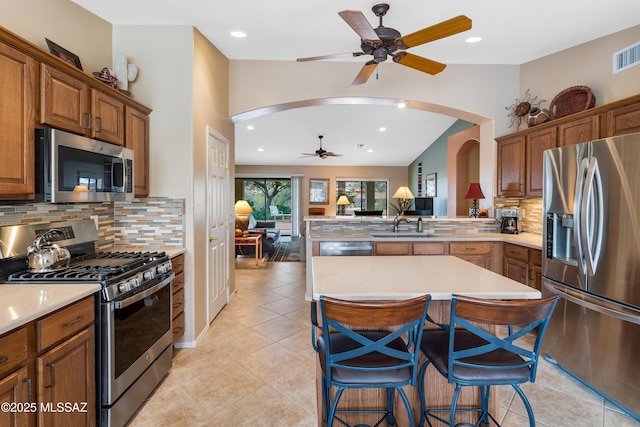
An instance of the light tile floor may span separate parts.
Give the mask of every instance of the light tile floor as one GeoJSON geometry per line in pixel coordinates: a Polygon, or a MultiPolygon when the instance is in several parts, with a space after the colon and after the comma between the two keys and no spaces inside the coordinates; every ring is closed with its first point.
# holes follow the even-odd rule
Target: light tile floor
{"type": "MultiPolygon", "coordinates": [[[[305,262],[262,262],[256,267],[252,257],[236,258],[236,295],[216,318],[197,348],[176,350],[171,371],[130,423],[130,427],[149,426],[231,426],[235,427],[316,426],[315,355],[310,342],[309,303],[304,300],[305,262]]],[[[636,421],[614,409],[599,396],[544,360],[540,364],[536,383],[523,385],[523,389],[530,399],[538,426],[569,427],[584,426],[605,427],[640,426],[636,421]]],[[[528,426],[526,411],[512,388],[503,388],[500,393],[501,420],[504,427],[528,426]]]]}

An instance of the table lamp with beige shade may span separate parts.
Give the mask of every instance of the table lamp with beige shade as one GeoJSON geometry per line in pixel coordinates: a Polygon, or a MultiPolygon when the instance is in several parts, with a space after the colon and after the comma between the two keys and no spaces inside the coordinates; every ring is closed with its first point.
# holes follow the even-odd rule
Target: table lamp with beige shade
{"type": "Polygon", "coordinates": [[[402,215],[410,207],[411,199],[412,201],[415,197],[407,186],[402,186],[395,192],[392,198],[401,199],[401,207],[402,215]]]}
{"type": "Polygon", "coordinates": [[[337,214],[340,215],[345,215],[345,208],[346,206],[351,204],[351,203],[346,195],[341,195],[336,202],[337,207],[338,205],[338,210],[337,214]]]}
{"type": "Polygon", "coordinates": [[[241,235],[246,234],[249,227],[249,215],[253,214],[253,210],[249,204],[246,200],[238,200],[234,206],[236,229],[236,235],[241,235]],[[240,233],[237,232],[240,231],[240,233]]]}

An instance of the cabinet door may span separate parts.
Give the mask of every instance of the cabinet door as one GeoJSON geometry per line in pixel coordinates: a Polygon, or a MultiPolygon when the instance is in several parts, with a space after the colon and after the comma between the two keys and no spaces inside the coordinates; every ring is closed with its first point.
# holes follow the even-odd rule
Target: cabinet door
{"type": "Polygon", "coordinates": [[[525,140],[524,136],[517,136],[498,142],[497,150],[497,167],[498,195],[501,197],[524,197],[525,193],[524,185],[525,183],[525,140]]]}
{"type": "Polygon", "coordinates": [[[134,175],[135,197],[147,197],[149,193],[149,116],[131,107],[127,106],[125,109],[126,117],[126,133],[125,146],[134,150],[135,156],[134,175]]]}
{"type": "MultiPolygon", "coordinates": [[[[29,394],[31,387],[31,381],[28,377],[28,369],[26,366],[0,380],[0,403],[33,404],[33,396],[29,394]]],[[[28,426],[31,411],[18,411],[14,412],[3,410],[0,413],[0,425],[8,427],[28,426]]]]}
{"type": "Polygon", "coordinates": [[[119,145],[124,145],[124,104],[121,102],[98,90],[92,89],[91,106],[93,121],[91,136],[93,138],[119,145]]]}
{"type": "Polygon", "coordinates": [[[640,104],[634,104],[629,106],[613,109],[607,113],[607,121],[608,125],[607,130],[607,136],[613,136],[626,134],[636,132],[640,132],[640,104]]]}
{"type": "Polygon", "coordinates": [[[42,124],[48,125],[81,135],[88,135],[91,122],[89,111],[89,90],[86,84],[60,71],[45,64],[41,65],[41,93],[40,120],[42,124]]]}
{"type": "Polygon", "coordinates": [[[543,151],[552,148],[556,148],[556,129],[554,127],[533,132],[528,135],[526,149],[527,147],[526,160],[527,164],[526,173],[527,180],[526,191],[526,196],[531,197],[542,197],[543,173],[543,151]]]}
{"type": "Polygon", "coordinates": [[[491,259],[489,256],[475,255],[455,255],[459,258],[484,268],[491,271],[491,259]]]}
{"type": "Polygon", "coordinates": [[[37,399],[40,405],[53,405],[52,411],[38,411],[38,424],[42,426],[95,426],[96,416],[95,394],[94,329],[92,325],[36,359],[37,391],[37,399]],[[68,402],[79,405],[73,411],[55,407],[59,402],[68,402]]]}
{"type": "Polygon", "coordinates": [[[529,278],[528,277],[528,272],[529,268],[528,263],[516,259],[510,258],[504,258],[504,276],[505,276],[521,283],[528,285],[529,278]]]}
{"type": "Polygon", "coordinates": [[[34,87],[36,76],[36,61],[24,54],[0,42],[0,92],[2,99],[0,103],[0,199],[26,199],[33,198],[35,193],[34,180],[34,154],[35,122],[34,87]]]}
{"type": "Polygon", "coordinates": [[[534,249],[530,249],[529,274],[529,286],[534,288],[538,290],[542,290],[542,281],[541,254],[541,250],[534,249]]]}
{"type": "Polygon", "coordinates": [[[599,120],[597,115],[584,118],[560,125],[559,128],[559,141],[558,146],[566,146],[591,141],[599,138],[599,120]]]}
{"type": "Polygon", "coordinates": [[[445,242],[414,242],[412,254],[415,255],[444,255],[446,252],[445,242]]]}
{"type": "Polygon", "coordinates": [[[411,252],[411,243],[406,242],[390,243],[384,242],[379,243],[375,243],[374,246],[375,251],[375,255],[409,255],[411,252]]]}

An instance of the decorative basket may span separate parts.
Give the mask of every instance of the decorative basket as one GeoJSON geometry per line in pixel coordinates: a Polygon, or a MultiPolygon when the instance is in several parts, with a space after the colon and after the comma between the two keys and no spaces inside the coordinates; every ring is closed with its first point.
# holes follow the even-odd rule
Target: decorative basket
{"type": "Polygon", "coordinates": [[[553,119],[555,119],[574,114],[587,109],[593,108],[595,105],[595,97],[589,87],[583,86],[574,86],[563,90],[554,97],[550,104],[549,111],[553,119]]]}

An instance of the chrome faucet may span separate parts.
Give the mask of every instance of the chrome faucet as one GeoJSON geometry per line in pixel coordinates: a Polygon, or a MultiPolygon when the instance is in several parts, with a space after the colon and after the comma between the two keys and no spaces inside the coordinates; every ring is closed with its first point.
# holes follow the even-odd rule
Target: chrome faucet
{"type": "Polygon", "coordinates": [[[394,219],[393,226],[393,232],[398,232],[399,230],[399,224],[403,222],[409,224],[411,221],[403,217],[404,218],[400,218],[398,213],[394,219]]]}

